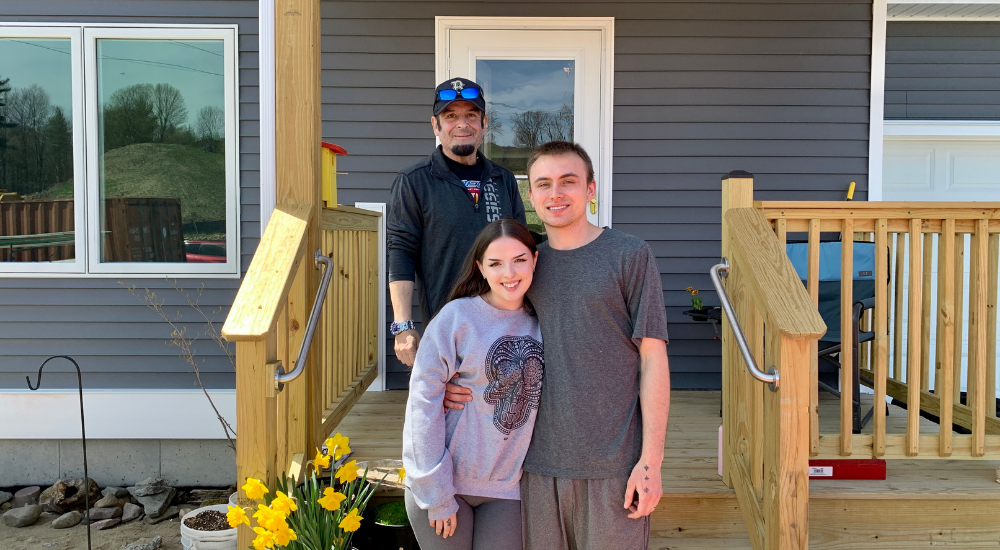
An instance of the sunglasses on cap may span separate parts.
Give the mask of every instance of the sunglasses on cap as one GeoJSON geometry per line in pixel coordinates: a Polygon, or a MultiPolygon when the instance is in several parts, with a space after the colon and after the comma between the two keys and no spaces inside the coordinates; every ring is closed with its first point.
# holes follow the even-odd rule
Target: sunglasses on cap
{"type": "Polygon", "coordinates": [[[458,98],[470,100],[479,98],[480,94],[479,90],[475,88],[465,88],[460,91],[454,90],[442,90],[437,92],[438,100],[445,101],[450,101],[458,99],[458,98]]]}

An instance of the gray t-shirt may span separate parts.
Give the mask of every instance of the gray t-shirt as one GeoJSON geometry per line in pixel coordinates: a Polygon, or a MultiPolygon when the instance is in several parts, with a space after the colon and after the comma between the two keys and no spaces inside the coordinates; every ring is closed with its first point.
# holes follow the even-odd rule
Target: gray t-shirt
{"type": "Polygon", "coordinates": [[[538,316],[544,343],[545,370],[544,381],[533,437],[522,469],[551,477],[598,479],[628,475],[641,454],[642,434],[639,400],[640,365],[639,346],[642,338],[669,339],[659,271],[651,248],[643,240],[607,227],[593,242],[573,250],[555,250],[546,243],[540,244],[538,265],[528,296],[538,316]]]}

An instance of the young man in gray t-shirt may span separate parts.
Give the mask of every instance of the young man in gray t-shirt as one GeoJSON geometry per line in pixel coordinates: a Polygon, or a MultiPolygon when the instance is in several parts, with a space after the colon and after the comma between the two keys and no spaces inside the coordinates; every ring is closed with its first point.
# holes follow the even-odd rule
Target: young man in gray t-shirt
{"type": "MultiPolygon", "coordinates": [[[[659,270],[649,245],[636,237],[589,223],[585,212],[596,191],[592,163],[582,147],[568,142],[551,142],[536,149],[528,162],[531,201],[548,234],[548,242],[539,246],[538,268],[528,294],[541,326],[546,369],[534,434],[524,464],[521,488],[524,549],[643,549],[648,547],[649,515],[662,496],[661,468],[668,415],[670,383],[666,343],[668,337],[659,270]]],[[[449,401],[460,401],[462,390],[450,385],[449,401]]]]}

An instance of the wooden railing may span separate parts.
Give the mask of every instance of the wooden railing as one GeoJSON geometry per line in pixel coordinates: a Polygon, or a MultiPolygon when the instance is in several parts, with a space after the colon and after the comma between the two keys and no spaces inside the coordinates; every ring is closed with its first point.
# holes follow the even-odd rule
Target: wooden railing
{"type": "Polygon", "coordinates": [[[378,231],[379,213],[342,206],[322,210],[316,221],[312,205],[284,205],[275,208],[224,326],[222,335],[236,343],[237,439],[237,477],[240,482],[251,476],[271,485],[282,472],[299,479],[306,458],[328,436],[378,374],[379,252],[378,231]],[[286,372],[292,370],[303,340],[315,293],[314,254],[309,243],[312,224],[318,222],[321,236],[316,244],[324,255],[332,259],[334,272],[304,373],[279,390],[275,384],[275,372],[280,364],[286,372]]]}
{"type": "MultiPolygon", "coordinates": [[[[1000,245],[1000,203],[836,202],[757,202],[753,204],[770,222],[781,245],[792,235],[798,240],[808,239],[808,288],[814,304],[818,296],[819,244],[822,232],[839,233],[841,243],[841,335],[851,335],[852,271],[854,241],[874,241],[875,304],[863,321],[863,328],[874,331],[874,340],[859,347],[861,381],[874,389],[872,433],[852,434],[852,368],[840,368],[840,406],[839,433],[820,434],[817,357],[814,349],[810,354],[810,454],[814,457],[1000,459],[1000,420],[996,415],[997,282],[1000,245]],[[886,433],[886,395],[908,405],[904,433],[886,433]],[[938,433],[920,433],[921,410],[940,418],[938,433]],[[972,431],[967,435],[953,433],[953,423],[972,431]],[[960,390],[963,385],[969,390],[965,405],[960,403],[960,390]],[[968,338],[963,338],[963,323],[967,318],[968,338]],[[971,260],[968,274],[964,268],[966,254],[971,260]]],[[[852,346],[841,346],[840,365],[851,365],[852,346]]]]}
{"type": "Polygon", "coordinates": [[[814,342],[825,332],[826,328],[767,221],[759,211],[752,208],[752,179],[734,173],[723,180],[722,253],[729,263],[725,286],[756,362],[764,370],[776,369],[781,381],[773,391],[751,376],[734,339],[730,318],[723,318],[723,370],[724,480],[736,493],[753,549],[804,549],[808,546],[809,372],[809,354],[814,342]]]}

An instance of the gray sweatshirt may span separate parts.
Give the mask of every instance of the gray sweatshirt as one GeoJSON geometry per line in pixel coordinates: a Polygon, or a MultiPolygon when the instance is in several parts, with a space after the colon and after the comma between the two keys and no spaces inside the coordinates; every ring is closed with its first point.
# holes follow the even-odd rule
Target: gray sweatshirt
{"type": "Polygon", "coordinates": [[[541,391],[543,368],[543,351],[537,318],[523,310],[508,311],[495,308],[477,296],[455,300],[446,304],[428,326],[420,343],[411,377],[403,434],[403,463],[407,473],[405,482],[421,509],[427,510],[431,520],[447,518],[458,511],[455,494],[518,500],[521,468],[531,437],[541,391]],[[472,390],[473,401],[466,403],[464,410],[444,410],[443,405],[445,385],[455,373],[459,374],[459,384],[472,390]]]}

